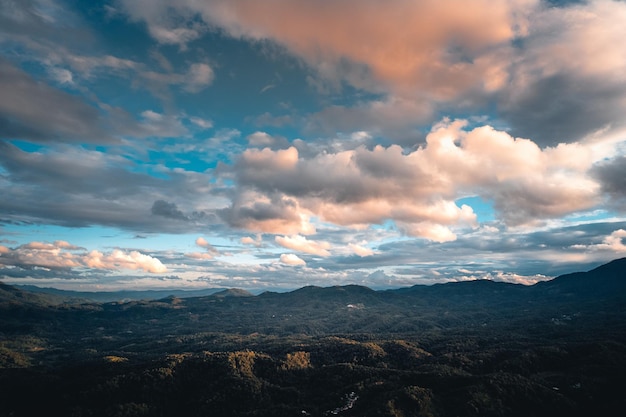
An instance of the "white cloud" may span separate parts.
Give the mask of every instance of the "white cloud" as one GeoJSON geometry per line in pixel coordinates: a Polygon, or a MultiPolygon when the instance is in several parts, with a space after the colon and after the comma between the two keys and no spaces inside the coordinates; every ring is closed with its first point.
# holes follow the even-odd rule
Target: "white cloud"
{"type": "Polygon", "coordinates": [[[255,238],[249,237],[251,236],[242,237],[240,240],[241,243],[245,245],[250,245],[258,247],[261,247],[263,239],[261,234],[258,234],[255,238]]]}
{"type": "Polygon", "coordinates": [[[361,245],[352,243],[348,243],[348,248],[355,254],[361,257],[365,257],[370,256],[374,254],[374,251],[371,249],[361,245]]]}
{"type": "Polygon", "coordinates": [[[307,264],[304,260],[293,254],[281,254],[280,258],[280,262],[288,265],[297,266],[302,266],[307,264]]]}
{"type": "Polygon", "coordinates": [[[275,239],[276,243],[286,248],[301,252],[307,253],[324,257],[330,256],[329,250],[331,246],[329,242],[321,241],[312,241],[301,235],[295,235],[293,236],[276,236],[275,239]]]}
{"type": "Polygon", "coordinates": [[[582,245],[580,244],[571,246],[574,249],[595,252],[609,252],[616,255],[622,255],[626,253],[626,230],[622,229],[619,229],[614,231],[609,235],[605,237],[601,243],[586,245],[582,245]]]}
{"type": "Polygon", "coordinates": [[[141,253],[137,251],[126,252],[117,249],[107,254],[95,250],[88,253],[86,257],[83,261],[85,265],[91,268],[108,269],[127,269],[136,270],[140,269],[152,273],[162,273],[167,272],[167,268],[156,258],[141,253]]]}

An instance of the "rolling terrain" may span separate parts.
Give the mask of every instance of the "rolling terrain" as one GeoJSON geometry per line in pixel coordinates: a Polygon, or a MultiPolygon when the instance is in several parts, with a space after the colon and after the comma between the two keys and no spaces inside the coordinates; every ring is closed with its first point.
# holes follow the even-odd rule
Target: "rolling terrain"
{"type": "Polygon", "coordinates": [[[58,293],[32,292],[0,283],[0,390],[5,398],[0,406],[0,416],[60,415],[75,416],[294,416],[298,415],[391,416],[547,416],[620,415],[626,404],[623,394],[626,387],[626,257],[587,272],[568,274],[529,287],[485,280],[377,291],[362,286],[306,287],[287,293],[263,293],[255,296],[239,289],[224,290],[205,296],[184,298],[174,295],[155,300],[95,302],[58,293]]]}

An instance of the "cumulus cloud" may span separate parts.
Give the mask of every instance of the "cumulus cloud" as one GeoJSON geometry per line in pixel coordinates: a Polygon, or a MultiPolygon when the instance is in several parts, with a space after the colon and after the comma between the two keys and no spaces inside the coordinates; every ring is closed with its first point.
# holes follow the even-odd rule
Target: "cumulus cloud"
{"type": "Polygon", "coordinates": [[[217,210],[217,214],[229,224],[235,227],[263,233],[288,234],[314,234],[316,229],[310,222],[310,217],[306,210],[301,208],[296,200],[276,193],[268,195],[252,190],[245,190],[241,189],[237,193],[232,205],[226,208],[217,210]]]}
{"type": "Polygon", "coordinates": [[[370,256],[374,254],[374,251],[371,249],[361,245],[352,243],[348,243],[348,248],[355,254],[361,257],[365,257],[370,256]]]}
{"type": "MultiPolygon", "coordinates": [[[[476,225],[476,215],[468,204],[459,206],[454,201],[466,195],[478,195],[493,203],[499,217],[510,226],[523,225],[591,208],[599,203],[599,184],[587,174],[593,163],[593,155],[589,148],[578,144],[562,145],[542,149],[530,140],[517,138],[488,126],[466,129],[467,122],[446,120],[435,126],[426,139],[426,144],[409,153],[395,145],[384,147],[379,145],[370,150],[362,146],[352,150],[320,153],[302,157],[295,147],[273,151],[268,148],[245,150],[233,168],[239,189],[236,202],[227,214],[262,219],[261,212],[270,222],[265,222],[262,232],[277,233],[289,228],[301,234],[302,218],[313,216],[335,224],[356,227],[383,222],[388,219],[395,220],[407,234],[440,242],[453,241],[456,237],[451,227],[476,225]]],[[[254,222],[238,223],[241,227],[254,229],[254,222]]]]}
{"type": "Polygon", "coordinates": [[[609,252],[616,255],[622,255],[626,253],[626,230],[622,229],[614,230],[610,235],[604,237],[601,243],[586,245],[574,245],[571,247],[578,250],[582,250],[596,252],[609,252]]]}
{"type": "Polygon", "coordinates": [[[262,243],[262,236],[263,235],[259,234],[254,238],[253,238],[249,236],[242,237],[240,240],[241,243],[245,245],[250,245],[258,247],[261,247],[262,243]]]}
{"type": "Polygon", "coordinates": [[[294,254],[281,254],[280,258],[280,262],[284,264],[295,266],[302,266],[307,265],[305,261],[294,254]]]}
{"type": "Polygon", "coordinates": [[[151,273],[162,273],[168,270],[157,258],[135,251],[125,251],[118,249],[105,253],[95,250],[87,252],[84,249],[63,241],[55,241],[54,243],[38,242],[32,242],[14,248],[0,247],[0,263],[6,266],[11,266],[26,269],[38,268],[53,269],[93,268],[107,270],[141,270],[151,273]]]}
{"type": "Polygon", "coordinates": [[[321,241],[315,241],[309,240],[305,237],[300,235],[296,235],[292,236],[275,236],[275,242],[284,247],[290,249],[297,251],[325,257],[331,254],[329,250],[331,246],[329,242],[321,241]]]}
{"type": "Polygon", "coordinates": [[[90,268],[107,269],[119,269],[119,268],[136,270],[140,269],[152,273],[162,273],[167,272],[167,268],[156,258],[141,253],[137,251],[132,251],[127,253],[117,249],[108,254],[97,251],[90,251],[83,263],[90,268]]]}
{"type": "Polygon", "coordinates": [[[196,245],[200,247],[205,249],[205,252],[195,252],[184,254],[189,258],[201,260],[208,260],[213,259],[220,252],[203,237],[198,237],[195,242],[196,245]]]}
{"type": "Polygon", "coordinates": [[[176,204],[162,200],[158,200],[153,203],[151,210],[151,214],[177,220],[188,221],[189,219],[182,211],[178,209],[176,204]]]}

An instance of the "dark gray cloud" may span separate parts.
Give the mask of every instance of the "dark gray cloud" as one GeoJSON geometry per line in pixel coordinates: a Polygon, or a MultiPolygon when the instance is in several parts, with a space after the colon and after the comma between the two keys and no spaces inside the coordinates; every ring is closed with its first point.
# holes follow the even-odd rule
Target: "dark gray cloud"
{"type": "Polygon", "coordinates": [[[612,206],[617,210],[622,212],[626,211],[626,156],[621,156],[601,163],[597,165],[592,169],[592,173],[600,182],[604,191],[608,194],[611,199],[612,206]]]}
{"type": "Polygon", "coordinates": [[[157,200],[152,204],[151,212],[153,215],[160,216],[172,219],[180,220],[185,221],[189,221],[189,217],[184,214],[183,212],[178,209],[176,204],[172,203],[162,200],[157,200]]]}
{"type": "Polygon", "coordinates": [[[117,198],[124,196],[137,194],[147,187],[158,187],[163,185],[163,181],[143,173],[132,172],[133,165],[125,158],[77,148],[61,148],[43,150],[39,152],[26,152],[9,143],[0,142],[0,164],[7,172],[6,177],[13,183],[20,184],[24,187],[35,186],[64,193],[79,194],[87,194],[101,198],[117,198]]]}
{"type": "Polygon", "coordinates": [[[566,74],[558,74],[553,76],[539,79],[522,90],[508,92],[508,96],[503,99],[501,108],[502,116],[511,126],[511,134],[516,137],[530,138],[541,146],[552,146],[562,143],[574,142],[589,134],[607,127],[617,128],[624,125],[623,115],[626,108],[623,101],[626,94],[626,86],[623,82],[619,84],[599,79],[587,79],[566,74]]]}
{"type": "Polygon", "coordinates": [[[626,197],[626,156],[621,156],[601,163],[595,166],[592,172],[601,182],[603,189],[610,193],[625,197],[626,197]]]}
{"type": "Polygon", "coordinates": [[[108,142],[117,141],[105,129],[100,111],[83,100],[36,80],[4,59],[0,58],[0,123],[0,138],[18,139],[26,139],[39,142],[53,141],[58,142],[108,142]]]}

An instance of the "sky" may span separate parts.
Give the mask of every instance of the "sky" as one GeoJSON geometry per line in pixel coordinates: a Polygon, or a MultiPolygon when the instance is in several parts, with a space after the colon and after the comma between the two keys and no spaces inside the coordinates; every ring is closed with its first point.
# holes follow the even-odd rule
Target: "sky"
{"type": "Polygon", "coordinates": [[[309,285],[325,286],[355,284],[384,288],[476,279],[532,284],[564,273],[585,270],[626,255],[626,1],[609,0],[569,1],[497,0],[0,0],[0,281],[77,290],[232,287],[281,291],[309,285]]]}

